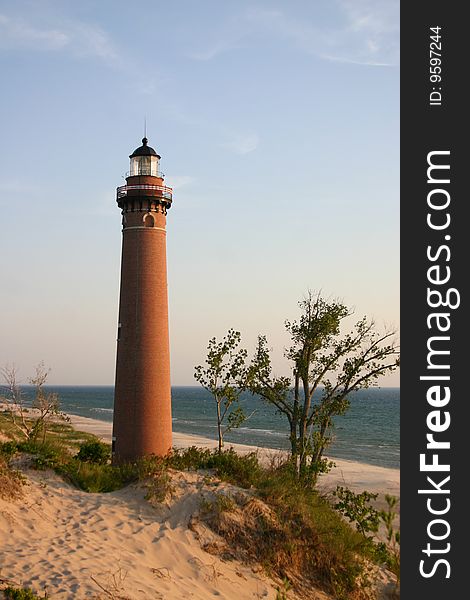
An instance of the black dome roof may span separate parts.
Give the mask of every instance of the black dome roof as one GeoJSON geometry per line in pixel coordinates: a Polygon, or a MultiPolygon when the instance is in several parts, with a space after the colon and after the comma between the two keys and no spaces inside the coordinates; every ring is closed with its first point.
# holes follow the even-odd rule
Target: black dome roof
{"type": "Polygon", "coordinates": [[[161,158],[152,147],[148,146],[148,140],[145,136],[142,140],[143,145],[137,148],[128,158],[132,158],[138,156],[156,156],[159,158],[161,158]]]}

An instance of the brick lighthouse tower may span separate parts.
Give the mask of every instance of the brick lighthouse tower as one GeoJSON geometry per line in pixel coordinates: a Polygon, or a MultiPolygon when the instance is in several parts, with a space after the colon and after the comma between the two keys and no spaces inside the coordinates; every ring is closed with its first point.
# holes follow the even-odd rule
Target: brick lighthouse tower
{"type": "Polygon", "coordinates": [[[127,462],[148,454],[165,455],[172,446],[172,437],[168,307],[166,253],[166,215],[172,201],[172,189],[163,184],[163,175],[159,170],[159,156],[144,137],[141,146],[130,155],[130,171],[126,179],[127,184],[117,188],[117,203],[122,212],[123,234],[115,390],[113,432],[113,463],[127,462]]]}

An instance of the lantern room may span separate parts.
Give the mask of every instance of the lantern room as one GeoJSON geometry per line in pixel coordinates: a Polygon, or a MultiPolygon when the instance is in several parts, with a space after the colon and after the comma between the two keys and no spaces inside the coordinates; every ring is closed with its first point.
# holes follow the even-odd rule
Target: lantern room
{"type": "Polygon", "coordinates": [[[145,136],[142,140],[142,145],[138,148],[129,156],[130,160],[130,169],[129,176],[146,176],[163,177],[163,174],[159,170],[159,163],[160,157],[152,147],[148,146],[148,140],[145,136]]]}

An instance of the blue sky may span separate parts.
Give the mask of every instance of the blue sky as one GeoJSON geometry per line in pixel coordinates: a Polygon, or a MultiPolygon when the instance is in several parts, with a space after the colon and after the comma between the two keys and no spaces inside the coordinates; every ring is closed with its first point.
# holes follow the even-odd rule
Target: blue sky
{"type": "MultiPolygon", "coordinates": [[[[50,382],[64,384],[112,384],[114,377],[121,240],[120,212],[115,202],[115,187],[123,184],[129,155],[140,144],[145,116],[149,142],[161,155],[166,184],[175,189],[167,226],[172,376],[174,385],[194,384],[193,367],[203,361],[208,338],[223,335],[230,326],[242,331],[243,343],[251,352],[259,332],[269,335],[277,373],[288,373],[281,351],[288,343],[283,323],[298,316],[296,304],[310,287],[354,307],[356,320],[366,313],[382,328],[399,326],[399,3],[394,0],[317,0],[292,2],[260,1],[141,1],[138,5],[119,1],[24,1],[0,2],[0,61],[2,74],[0,160],[0,208],[2,215],[0,278],[0,365],[15,362],[25,379],[41,359],[52,368],[50,382]]],[[[382,382],[398,386],[397,375],[382,382]]]]}

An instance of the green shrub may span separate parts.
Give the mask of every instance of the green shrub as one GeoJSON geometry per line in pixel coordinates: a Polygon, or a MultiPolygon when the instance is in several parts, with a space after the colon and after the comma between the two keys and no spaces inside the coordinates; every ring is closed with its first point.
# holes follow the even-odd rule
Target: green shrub
{"type": "Polygon", "coordinates": [[[262,469],[259,463],[257,454],[254,452],[244,455],[239,455],[232,448],[220,453],[215,451],[208,460],[207,467],[215,469],[219,477],[244,488],[249,488],[257,484],[262,472],[262,469]]]}
{"type": "Polygon", "coordinates": [[[4,597],[9,600],[36,600],[40,597],[33,593],[32,589],[26,588],[20,588],[8,587],[3,590],[4,597]]]}
{"type": "Polygon", "coordinates": [[[169,466],[177,470],[194,470],[207,468],[207,463],[212,453],[211,449],[203,448],[199,448],[195,446],[183,449],[173,449],[172,453],[168,456],[167,461],[169,466]]]}
{"type": "Polygon", "coordinates": [[[261,474],[262,470],[255,452],[244,455],[237,454],[233,448],[222,451],[198,448],[193,446],[189,448],[178,450],[174,449],[172,453],[166,458],[166,462],[170,467],[178,470],[189,469],[213,469],[220,478],[245,488],[249,488],[255,485],[261,474]]]}
{"type": "Polygon", "coordinates": [[[80,444],[79,451],[76,457],[79,461],[104,465],[110,460],[110,449],[108,445],[97,440],[95,441],[87,441],[80,444]]]}
{"type": "Polygon", "coordinates": [[[68,460],[69,456],[66,449],[59,440],[53,442],[49,441],[42,442],[31,440],[17,442],[17,451],[33,455],[33,467],[40,470],[49,469],[47,468],[55,469],[63,463],[68,460]]]}
{"type": "Polygon", "coordinates": [[[115,466],[80,461],[76,459],[69,459],[71,460],[63,465],[57,470],[63,475],[75,486],[87,492],[94,493],[102,493],[111,492],[121,488],[138,478],[135,467],[131,465],[115,466]]]}
{"type": "Polygon", "coordinates": [[[380,511],[380,517],[386,528],[387,534],[387,553],[386,562],[388,567],[396,577],[397,587],[400,581],[400,531],[394,528],[394,520],[397,515],[395,508],[399,501],[397,497],[386,494],[385,499],[387,503],[387,510],[380,511]]]}
{"type": "Polygon", "coordinates": [[[365,537],[370,533],[377,533],[380,520],[380,513],[371,506],[370,502],[377,499],[378,494],[365,491],[361,493],[357,494],[347,488],[338,485],[332,494],[339,499],[333,507],[348,518],[349,522],[355,522],[357,530],[365,537]]]}
{"type": "Polygon", "coordinates": [[[17,443],[13,441],[8,441],[1,444],[0,445],[0,454],[6,457],[11,457],[16,453],[17,449],[17,443]]]}

